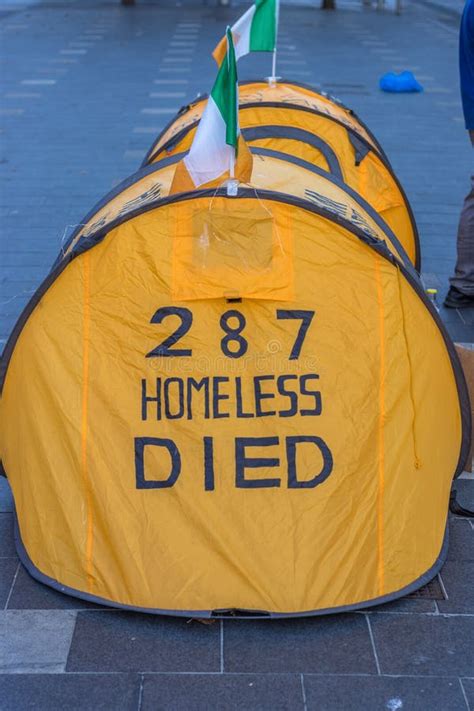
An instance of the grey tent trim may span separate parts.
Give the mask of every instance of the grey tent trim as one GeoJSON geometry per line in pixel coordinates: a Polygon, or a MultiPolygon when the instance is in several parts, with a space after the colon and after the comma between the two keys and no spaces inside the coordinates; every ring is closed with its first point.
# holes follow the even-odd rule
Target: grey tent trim
{"type": "Polygon", "coordinates": [[[327,161],[329,168],[329,172],[341,180],[343,180],[342,172],[338,158],[332,148],[320,137],[298,128],[276,125],[263,125],[260,126],[242,129],[242,133],[245,140],[250,143],[257,140],[274,137],[292,139],[305,143],[319,150],[327,161]]]}

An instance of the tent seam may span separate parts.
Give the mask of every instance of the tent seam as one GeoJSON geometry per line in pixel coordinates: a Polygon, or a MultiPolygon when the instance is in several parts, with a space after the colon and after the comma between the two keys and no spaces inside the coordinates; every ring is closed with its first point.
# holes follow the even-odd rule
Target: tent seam
{"type": "Polygon", "coordinates": [[[93,525],[92,502],[92,494],[87,462],[88,436],[89,372],[90,321],[90,254],[85,253],[83,263],[83,370],[81,412],[81,468],[86,497],[86,539],[85,562],[88,590],[91,594],[93,587],[92,561],[93,549],[93,525]]]}
{"type": "Polygon", "coordinates": [[[415,401],[413,391],[412,363],[407,338],[405,313],[402,299],[402,295],[400,281],[400,271],[397,266],[397,281],[399,300],[402,319],[402,329],[409,369],[409,394],[412,407],[412,434],[414,454],[415,459],[414,464],[416,469],[419,469],[421,465],[421,461],[418,455],[417,439],[416,434],[416,416],[415,401]]]}
{"type": "Polygon", "coordinates": [[[385,479],[385,449],[384,434],[385,412],[385,327],[384,320],[385,318],[381,277],[380,261],[381,257],[374,253],[377,294],[377,298],[379,310],[379,334],[380,346],[379,350],[380,354],[379,375],[379,408],[378,431],[378,481],[377,504],[378,574],[379,596],[384,595],[384,527],[383,514],[385,479]]]}

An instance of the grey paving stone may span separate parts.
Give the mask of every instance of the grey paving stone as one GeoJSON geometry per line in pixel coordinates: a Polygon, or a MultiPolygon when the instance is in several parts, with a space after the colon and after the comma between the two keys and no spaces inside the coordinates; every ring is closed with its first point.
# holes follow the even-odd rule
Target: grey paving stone
{"type": "Polygon", "coordinates": [[[464,0],[417,0],[417,2],[440,10],[455,15],[459,17],[462,13],[464,5],[464,0]]]}
{"type": "Polygon", "coordinates": [[[455,342],[462,342],[466,338],[472,338],[472,330],[469,326],[465,326],[460,320],[459,323],[451,322],[445,324],[448,332],[451,338],[455,342]]]}
{"type": "Polygon", "coordinates": [[[15,557],[16,553],[13,534],[13,513],[0,513],[0,558],[5,557],[15,557]]]}
{"type": "Polygon", "coordinates": [[[415,599],[406,597],[395,601],[373,607],[366,610],[370,613],[378,612],[405,613],[417,614],[424,613],[436,613],[436,605],[434,600],[424,599],[415,599]]]}
{"type": "Polygon", "coordinates": [[[441,573],[441,577],[446,589],[448,599],[437,602],[441,613],[474,613],[474,561],[464,560],[459,561],[448,561],[443,567],[441,573]]]}
{"type": "Polygon", "coordinates": [[[139,675],[76,674],[17,674],[13,675],[0,675],[1,711],[25,711],[31,709],[39,711],[135,711],[138,707],[140,680],[139,675]]]}
{"type": "Polygon", "coordinates": [[[453,309],[443,308],[442,302],[445,297],[446,293],[447,293],[445,289],[442,289],[438,296],[439,301],[441,302],[439,312],[442,319],[445,324],[448,325],[454,324],[455,325],[464,325],[462,320],[458,309],[453,309]]]}
{"type": "Polygon", "coordinates": [[[66,611],[2,611],[0,615],[0,672],[18,673],[37,672],[60,672],[64,670],[75,624],[75,613],[66,611]]]}
{"type": "Polygon", "coordinates": [[[181,618],[169,618],[133,613],[111,612],[94,612],[79,612],[67,666],[67,671],[191,671],[199,672],[208,671],[220,671],[220,624],[202,625],[196,622],[190,623],[181,618]]]}
{"type": "Polygon", "coordinates": [[[0,561],[0,609],[3,609],[5,606],[12,587],[13,581],[19,565],[19,562],[17,558],[2,558],[0,561]]]}
{"type": "Polygon", "coordinates": [[[474,617],[454,617],[414,615],[386,615],[380,614],[370,616],[372,629],[381,670],[383,674],[444,675],[470,675],[474,666],[474,617]]]}
{"type": "Polygon", "coordinates": [[[474,510],[474,480],[464,479],[457,479],[456,482],[455,487],[457,491],[457,496],[459,503],[469,509],[474,510]]]}
{"type": "MultiPolygon", "coordinates": [[[[468,326],[474,327],[474,306],[469,308],[460,310],[460,317],[463,322],[468,326]]],[[[474,336],[474,328],[471,328],[471,332],[474,336]]]]}
{"type": "Polygon", "coordinates": [[[474,531],[468,518],[459,518],[451,517],[449,524],[449,540],[448,561],[474,561],[474,531]]]}
{"type": "Polygon", "coordinates": [[[352,615],[348,614],[313,618],[269,621],[238,621],[226,622],[224,633],[224,654],[225,672],[293,672],[342,673],[376,673],[376,666],[366,621],[363,615],[352,615]]]}
{"type": "Polygon", "coordinates": [[[374,711],[378,710],[385,711],[405,710],[410,711],[465,711],[465,704],[462,691],[457,678],[430,679],[403,677],[375,677],[345,676],[321,677],[305,675],[304,680],[308,711],[374,711]]]}
{"type": "Polygon", "coordinates": [[[465,678],[462,680],[462,684],[469,706],[469,711],[474,711],[474,678],[469,679],[465,678]]]}
{"type": "Polygon", "coordinates": [[[155,711],[160,708],[169,711],[208,711],[215,709],[221,711],[259,710],[278,711],[303,711],[304,707],[302,688],[300,675],[280,674],[256,674],[166,675],[145,675],[141,711],[155,711]]]}
{"type": "Polygon", "coordinates": [[[0,475],[0,513],[11,512],[13,511],[13,499],[10,487],[8,482],[6,478],[0,475]]]}
{"type": "Polygon", "coordinates": [[[8,605],[8,609],[16,609],[20,610],[27,609],[36,610],[45,609],[105,609],[100,606],[59,592],[48,586],[37,581],[21,566],[14,585],[8,605]]]}

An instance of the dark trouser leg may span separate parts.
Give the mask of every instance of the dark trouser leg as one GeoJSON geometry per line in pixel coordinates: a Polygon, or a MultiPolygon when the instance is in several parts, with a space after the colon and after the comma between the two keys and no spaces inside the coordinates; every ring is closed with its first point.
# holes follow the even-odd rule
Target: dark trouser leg
{"type": "MultiPolygon", "coordinates": [[[[469,296],[474,296],[474,174],[471,178],[471,190],[465,200],[460,219],[457,240],[457,260],[454,277],[450,279],[451,284],[463,293],[469,296]]],[[[470,135],[471,141],[474,147],[474,131],[470,131],[470,135]]]]}

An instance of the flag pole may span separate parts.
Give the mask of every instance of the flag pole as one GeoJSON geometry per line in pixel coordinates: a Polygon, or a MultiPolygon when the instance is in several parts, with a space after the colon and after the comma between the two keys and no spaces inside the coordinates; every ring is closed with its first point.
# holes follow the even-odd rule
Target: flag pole
{"type": "Polygon", "coordinates": [[[272,74],[269,80],[270,86],[275,86],[279,77],[276,76],[276,70],[277,48],[278,27],[279,23],[279,0],[275,0],[275,44],[273,52],[272,61],[272,74]]]}
{"type": "Polygon", "coordinates": [[[230,158],[229,175],[229,179],[227,182],[227,197],[236,197],[238,194],[239,181],[235,177],[235,157],[236,149],[232,147],[230,158]]]}
{"type": "MultiPolygon", "coordinates": [[[[237,196],[239,183],[235,176],[236,146],[231,146],[230,154],[229,175],[229,179],[227,182],[227,197],[233,197],[237,196]]],[[[239,93],[238,78],[236,75],[236,84],[235,88],[236,92],[236,104],[235,108],[236,114],[237,135],[236,139],[238,142],[239,122],[239,117],[238,113],[239,105],[239,93]]],[[[228,35],[232,36],[230,27],[227,27],[226,31],[227,41],[227,56],[229,59],[229,42],[228,35]]],[[[235,54],[234,56],[234,62],[235,60],[235,54]]]]}

